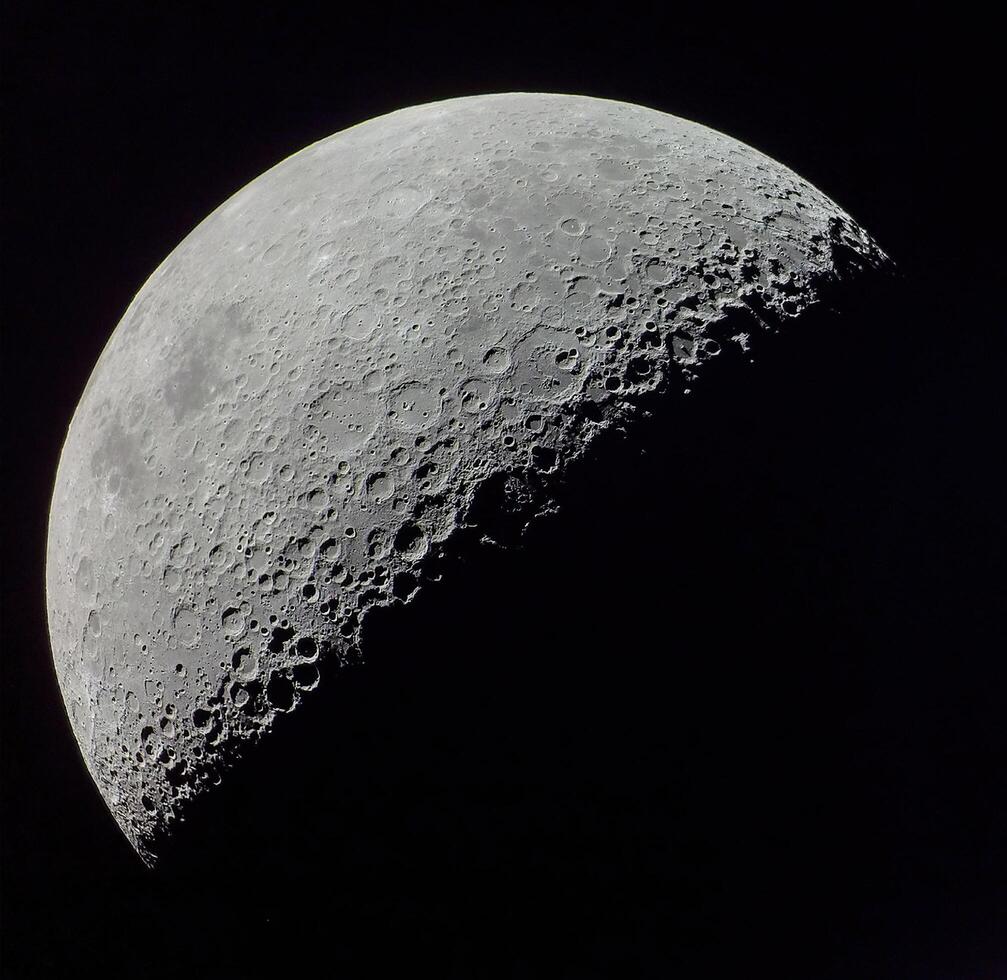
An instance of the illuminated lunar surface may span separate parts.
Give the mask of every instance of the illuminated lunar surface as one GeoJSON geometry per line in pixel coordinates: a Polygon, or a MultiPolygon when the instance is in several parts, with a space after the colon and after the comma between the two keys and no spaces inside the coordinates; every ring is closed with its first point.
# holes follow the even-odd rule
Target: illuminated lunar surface
{"type": "Polygon", "coordinates": [[[375,607],[408,602],[423,588],[438,588],[431,567],[450,561],[460,535],[478,533],[503,511],[522,524],[548,506],[550,484],[606,428],[631,426],[657,391],[685,390],[714,356],[743,355],[768,330],[799,329],[802,311],[888,259],[847,214],[792,171],[723,134],[650,108],[590,98],[544,94],[504,94],[452,100],[400,110],[323,139],[263,174],[214,211],[167,257],[134,298],[99,359],[74,415],[61,456],[51,508],[47,565],[48,615],[55,667],[72,726],[92,776],[125,835],[148,863],[191,799],[212,790],[243,744],[267,736],[278,714],[310,706],[321,660],[342,664],[367,654],[378,671],[381,651],[360,651],[360,624],[375,607]]]}

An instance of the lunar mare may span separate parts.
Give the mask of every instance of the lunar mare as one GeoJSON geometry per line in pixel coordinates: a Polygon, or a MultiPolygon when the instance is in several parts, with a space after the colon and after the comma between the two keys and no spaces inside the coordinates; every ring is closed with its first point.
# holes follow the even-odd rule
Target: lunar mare
{"type": "Polygon", "coordinates": [[[47,562],[48,615],[55,667],[70,721],[91,775],[126,836],[148,863],[190,800],[217,784],[238,747],[266,735],[277,716],[310,699],[321,659],[341,664],[360,657],[360,625],[374,608],[412,600],[464,533],[495,535],[491,521],[510,512],[520,526],[549,503],[545,487],[606,428],[631,425],[655,391],[689,387],[704,365],[725,349],[746,350],[761,334],[797,319],[827,291],[888,259],[849,215],[792,171],[722,133],[648,108],[588,97],[502,93],[406,108],[323,139],[268,170],[215,210],[165,259],[135,297],[104,350],[81,397],[62,451],[51,507],[47,562]]]}

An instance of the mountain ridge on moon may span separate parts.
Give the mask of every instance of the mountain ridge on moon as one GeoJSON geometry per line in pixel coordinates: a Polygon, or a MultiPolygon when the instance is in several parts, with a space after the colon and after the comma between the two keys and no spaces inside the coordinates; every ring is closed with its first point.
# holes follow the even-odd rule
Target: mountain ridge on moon
{"type": "Polygon", "coordinates": [[[312,144],[261,175],[210,214],[162,263],[134,298],[97,363],[71,423],[57,474],[49,523],[47,595],[54,663],[70,721],[91,774],[125,835],[148,864],[191,800],[213,789],[241,748],[267,735],[276,718],[310,699],[321,661],[340,664],[361,658],[360,629],[371,609],[410,601],[472,536],[507,544],[551,504],[550,487],[602,432],[631,426],[661,392],[690,389],[706,364],[730,351],[741,357],[769,331],[773,333],[890,261],[852,217],[791,171],[731,137],[653,109],[581,96],[511,93],[456,99],[395,111],[312,144]]]}

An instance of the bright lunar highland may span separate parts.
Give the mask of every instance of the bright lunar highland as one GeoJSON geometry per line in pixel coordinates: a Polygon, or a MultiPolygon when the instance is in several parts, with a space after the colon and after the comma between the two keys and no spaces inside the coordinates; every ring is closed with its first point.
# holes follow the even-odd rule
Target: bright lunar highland
{"type": "Polygon", "coordinates": [[[360,658],[361,626],[371,609],[405,602],[433,587],[463,534],[493,536],[489,514],[518,515],[519,525],[550,505],[549,487],[603,430],[630,427],[665,391],[689,389],[706,363],[717,357],[744,356],[768,330],[799,329],[803,311],[889,261],[867,234],[832,201],[784,166],[716,131],[652,109],[587,97],[515,93],[463,98],[398,110],[318,141],[258,177],[211,213],[168,256],[137,293],[95,366],[68,430],[51,504],[47,559],[48,617],[55,667],[74,733],[93,778],[124,833],[148,863],[193,798],[212,791],[245,744],[267,736],[278,715],[310,706],[322,660],[336,665],[360,658]]]}

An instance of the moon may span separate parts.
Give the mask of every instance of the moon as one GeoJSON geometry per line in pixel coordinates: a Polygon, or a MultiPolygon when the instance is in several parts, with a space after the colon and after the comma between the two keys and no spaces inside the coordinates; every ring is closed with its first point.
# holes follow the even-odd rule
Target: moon
{"type": "Polygon", "coordinates": [[[549,488],[604,430],[631,426],[663,391],[689,391],[711,360],[747,354],[763,335],[789,327],[805,310],[889,259],[855,220],[797,174],[741,142],[696,123],[637,105],[570,95],[511,93],[455,99],[397,110],[316,142],[259,176],[210,214],[163,261],[131,302],[93,370],[70,425],[58,467],[49,520],[46,580],[49,628],[56,674],[82,757],[119,826],[147,864],[192,800],[214,789],[243,746],[268,736],[278,716],[310,704],[322,660],[341,665],[361,658],[361,626],[372,609],[406,603],[438,581],[435,568],[451,560],[463,532],[495,540],[551,506],[549,488]]]}

